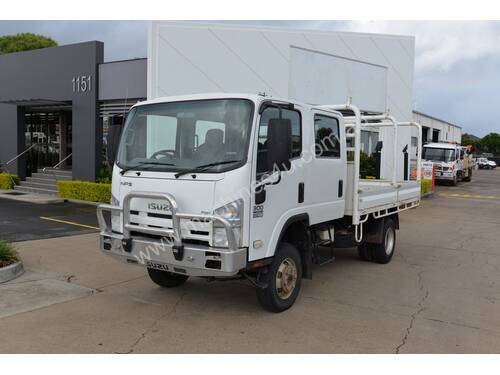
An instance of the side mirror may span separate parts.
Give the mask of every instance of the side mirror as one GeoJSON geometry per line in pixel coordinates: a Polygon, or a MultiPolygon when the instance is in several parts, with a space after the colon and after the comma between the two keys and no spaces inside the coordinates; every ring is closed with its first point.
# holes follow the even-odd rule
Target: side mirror
{"type": "Polygon", "coordinates": [[[118,124],[109,125],[107,139],[107,157],[108,163],[112,166],[115,162],[117,154],[123,126],[118,124]]]}
{"type": "Polygon", "coordinates": [[[291,119],[283,119],[275,118],[269,120],[268,128],[267,147],[267,165],[270,170],[275,170],[276,168],[280,171],[285,171],[290,169],[291,145],[292,141],[291,130],[291,119]]]}

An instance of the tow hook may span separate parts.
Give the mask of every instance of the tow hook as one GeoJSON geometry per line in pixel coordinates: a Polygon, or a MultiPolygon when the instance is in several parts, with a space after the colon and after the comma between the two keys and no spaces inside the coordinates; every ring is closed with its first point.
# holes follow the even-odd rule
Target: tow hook
{"type": "Polygon", "coordinates": [[[174,257],[177,261],[182,261],[184,253],[184,246],[182,245],[173,245],[172,249],[174,257]]]}

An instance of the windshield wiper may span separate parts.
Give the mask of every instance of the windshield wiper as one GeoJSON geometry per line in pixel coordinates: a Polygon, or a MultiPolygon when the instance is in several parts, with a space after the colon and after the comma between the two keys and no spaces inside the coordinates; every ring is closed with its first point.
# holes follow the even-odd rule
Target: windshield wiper
{"type": "Polygon", "coordinates": [[[138,162],[137,165],[125,167],[120,172],[121,175],[124,175],[127,171],[135,169],[139,166],[148,165],[151,167],[157,165],[173,166],[176,165],[171,163],[167,163],[156,161],[140,161],[142,162],[138,162]]]}
{"type": "Polygon", "coordinates": [[[211,163],[197,166],[191,169],[186,169],[188,170],[181,171],[175,174],[175,178],[178,178],[183,175],[191,173],[201,172],[206,170],[214,166],[222,165],[227,164],[238,162],[241,162],[241,160],[227,160],[225,161],[213,162],[211,163]]]}

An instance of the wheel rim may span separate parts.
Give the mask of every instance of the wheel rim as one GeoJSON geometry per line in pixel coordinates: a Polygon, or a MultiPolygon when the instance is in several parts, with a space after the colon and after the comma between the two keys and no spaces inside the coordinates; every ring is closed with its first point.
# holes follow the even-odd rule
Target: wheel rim
{"type": "Polygon", "coordinates": [[[394,235],[394,231],[392,227],[389,227],[386,232],[385,237],[385,251],[387,255],[389,255],[393,252],[394,246],[394,241],[395,237],[394,235]]]}
{"type": "Polygon", "coordinates": [[[276,291],[278,295],[281,299],[286,299],[290,297],[295,289],[297,281],[297,266],[295,262],[292,258],[288,257],[281,262],[278,268],[276,275],[276,291]]]}

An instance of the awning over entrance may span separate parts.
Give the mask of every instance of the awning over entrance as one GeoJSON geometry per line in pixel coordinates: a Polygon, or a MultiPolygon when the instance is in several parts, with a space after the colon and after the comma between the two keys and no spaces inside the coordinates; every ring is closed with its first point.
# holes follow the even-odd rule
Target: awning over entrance
{"type": "Polygon", "coordinates": [[[0,100],[0,104],[8,104],[20,106],[29,107],[34,110],[38,110],[49,109],[53,110],[62,109],[71,109],[71,101],[61,101],[49,99],[37,98],[35,99],[29,99],[7,100],[0,100]]]}

